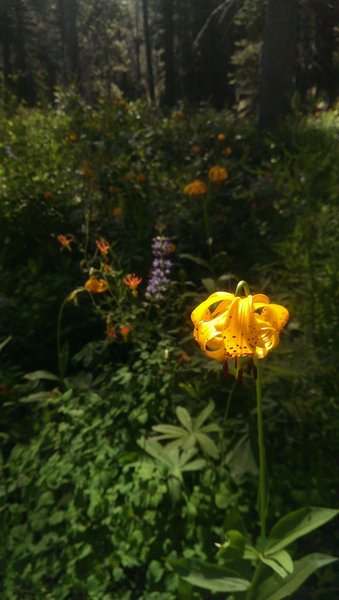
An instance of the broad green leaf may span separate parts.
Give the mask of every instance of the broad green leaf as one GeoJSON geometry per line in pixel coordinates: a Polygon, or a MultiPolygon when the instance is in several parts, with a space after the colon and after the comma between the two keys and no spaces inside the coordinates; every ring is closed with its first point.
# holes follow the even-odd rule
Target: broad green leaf
{"type": "Polygon", "coordinates": [[[214,432],[218,433],[222,431],[222,429],[219,425],[215,423],[212,423],[201,427],[200,431],[206,433],[214,432]]]}
{"type": "Polygon", "coordinates": [[[246,591],[251,583],[248,580],[238,577],[229,576],[230,570],[225,567],[197,560],[172,560],[170,563],[179,576],[190,584],[212,591],[219,592],[237,592],[246,591]]]}
{"type": "Polygon", "coordinates": [[[51,398],[51,393],[46,391],[40,391],[42,392],[37,392],[24,397],[20,398],[19,402],[22,403],[27,403],[42,402],[46,401],[51,398]]]}
{"type": "Polygon", "coordinates": [[[48,380],[55,381],[59,381],[59,377],[54,374],[44,370],[39,370],[37,371],[31,372],[24,375],[24,378],[30,381],[48,380]]]}
{"type": "Polygon", "coordinates": [[[179,406],[178,406],[176,410],[177,418],[188,431],[192,432],[192,420],[186,408],[179,406]]]}
{"type": "Polygon", "coordinates": [[[210,271],[211,269],[209,263],[203,259],[187,253],[183,253],[179,255],[181,259],[186,259],[191,261],[198,265],[203,266],[210,271]]]}
{"type": "Polygon", "coordinates": [[[196,436],[193,434],[191,434],[186,431],[186,436],[183,436],[182,440],[181,441],[181,445],[182,449],[187,450],[191,449],[192,448],[196,445],[196,436]]]}
{"type": "Polygon", "coordinates": [[[184,466],[181,469],[182,472],[199,470],[206,466],[206,461],[203,459],[197,459],[188,463],[184,466]]]}
{"type": "Polygon", "coordinates": [[[284,548],[297,539],[305,535],[329,521],[339,514],[339,510],[313,507],[307,508],[305,507],[290,513],[278,521],[273,527],[269,535],[264,551],[265,555],[274,553],[284,548]]]}
{"type": "Polygon", "coordinates": [[[219,451],[213,440],[209,437],[203,433],[199,432],[201,433],[196,433],[196,438],[204,453],[213,458],[218,458],[219,454],[219,451]]]}
{"type": "Polygon", "coordinates": [[[259,554],[259,557],[262,562],[276,572],[281,578],[285,578],[293,572],[294,567],[292,559],[288,552],[284,550],[281,550],[275,553],[267,555],[259,554]]]}
{"type": "Polygon", "coordinates": [[[228,561],[230,560],[242,558],[244,554],[245,549],[246,541],[242,533],[236,530],[229,530],[226,534],[226,539],[221,547],[218,552],[218,556],[224,560],[228,561]]]}
{"type": "Polygon", "coordinates": [[[318,569],[332,563],[337,560],[337,558],[319,553],[315,553],[306,556],[294,563],[294,571],[283,580],[279,576],[275,575],[271,576],[262,582],[256,593],[256,600],[281,600],[289,596],[299,589],[309,576],[318,569]]]}
{"type": "Polygon", "coordinates": [[[200,428],[213,411],[215,407],[215,405],[213,401],[209,401],[207,405],[199,414],[194,420],[194,430],[196,431],[200,429],[200,428]]]}
{"type": "Polygon", "coordinates": [[[158,424],[160,425],[156,425],[152,426],[152,430],[173,437],[186,436],[187,434],[187,430],[180,427],[168,424],[158,424]]]}
{"type": "Polygon", "coordinates": [[[210,278],[202,278],[201,281],[204,286],[208,292],[212,293],[218,289],[217,283],[214,279],[210,278]]]}

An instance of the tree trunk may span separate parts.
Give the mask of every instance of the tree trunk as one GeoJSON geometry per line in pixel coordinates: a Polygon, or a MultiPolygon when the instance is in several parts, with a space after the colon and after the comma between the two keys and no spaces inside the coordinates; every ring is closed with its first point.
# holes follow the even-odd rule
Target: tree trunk
{"type": "Polygon", "coordinates": [[[25,26],[24,8],[22,0],[15,0],[14,9],[16,31],[15,32],[15,42],[16,62],[15,67],[17,79],[17,92],[18,98],[26,101],[29,105],[33,105],[35,101],[35,95],[33,77],[30,68],[26,63],[25,48],[26,33],[25,26]]]}
{"type": "Polygon", "coordinates": [[[150,99],[153,103],[155,99],[155,92],[154,79],[152,57],[152,50],[150,29],[149,25],[148,6],[148,0],[142,0],[144,31],[145,42],[146,62],[147,74],[148,90],[150,99]]]}
{"type": "Polygon", "coordinates": [[[290,103],[294,82],[296,63],[296,39],[298,8],[298,0],[269,0],[267,9],[261,63],[260,107],[259,128],[263,130],[272,128],[278,124],[280,118],[290,110],[290,103]]]}
{"type": "Polygon", "coordinates": [[[0,11],[0,33],[2,49],[3,77],[4,84],[7,89],[11,89],[11,77],[12,73],[11,54],[11,29],[9,16],[8,3],[6,0],[4,0],[1,6],[0,11]]]}
{"type": "Polygon", "coordinates": [[[76,20],[78,9],[77,0],[60,0],[59,6],[61,22],[61,29],[63,50],[64,62],[64,83],[74,83],[79,86],[80,77],[79,62],[79,56],[78,33],[76,20]]]}
{"type": "Polygon", "coordinates": [[[162,5],[163,18],[164,36],[164,53],[165,75],[164,103],[170,107],[174,106],[176,98],[175,81],[174,45],[173,9],[173,0],[163,0],[162,5]]]}
{"type": "Polygon", "coordinates": [[[313,0],[312,7],[315,14],[316,32],[316,45],[315,63],[317,71],[317,86],[320,92],[325,92],[328,96],[330,103],[336,99],[338,92],[338,75],[335,71],[333,58],[335,50],[335,28],[338,22],[339,12],[339,8],[338,4],[315,1],[313,0]]]}

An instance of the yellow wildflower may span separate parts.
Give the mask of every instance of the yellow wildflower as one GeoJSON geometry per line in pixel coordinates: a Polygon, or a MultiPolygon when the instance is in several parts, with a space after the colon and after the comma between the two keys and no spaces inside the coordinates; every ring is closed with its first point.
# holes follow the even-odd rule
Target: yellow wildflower
{"type": "Polygon", "coordinates": [[[262,359],[279,344],[279,333],[288,321],[289,314],[287,309],[281,305],[271,304],[269,298],[263,294],[248,295],[247,297],[240,297],[228,292],[216,292],[211,295],[194,310],[191,316],[194,326],[194,336],[203,352],[209,357],[221,362],[242,357],[255,357],[262,359]]]}

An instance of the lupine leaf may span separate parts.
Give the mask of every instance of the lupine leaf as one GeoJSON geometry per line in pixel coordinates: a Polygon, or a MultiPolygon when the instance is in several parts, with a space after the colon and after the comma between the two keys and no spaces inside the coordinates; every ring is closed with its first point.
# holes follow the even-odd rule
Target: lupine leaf
{"type": "Polygon", "coordinates": [[[294,571],[283,580],[277,575],[271,576],[262,582],[256,593],[256,600],[281,600],[289,596],[299,589],[309,576],[318,569],[331,563],[337,560],[337,558],[319,553],[315,553],[306,556],[294,563],[294,571]]]}
{"type": "Polygon", "coordinates": [[[269,535],[265,548],[265,554],[271,554],[286,547],[297,539],[307,534],[313,530],[321,526],[339,514],[338,510],[332,509],[311,507],[309,508],[302,508],[292,512],[280,519],[273,527],[269,535]]]}

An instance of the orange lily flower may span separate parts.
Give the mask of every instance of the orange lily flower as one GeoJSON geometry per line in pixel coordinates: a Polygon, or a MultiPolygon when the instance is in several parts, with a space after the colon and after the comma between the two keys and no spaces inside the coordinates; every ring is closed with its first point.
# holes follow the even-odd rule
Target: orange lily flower
{"type": "Polygon", "coordinates": [[[57,239],[62,248],[62,249],[66,249],[69,251],[71,251],[71,243],[75,242],[74,241],[74,237],[71,235],[63,235],[61,234],[57,236],[57,239]]]}
{"type": "Polygon", "coordinates": [[[91,276],[90,276],[88,280],[85,282],[84,286],[86,290],[94,294],[106,292],[109,288],[108,284],[107,283],[104,279],[96,279],[95,277],[91,276]]]}
{"type": "Polygon", "coordinates": [[[96,245],[98,249],[102,255],[107,255],[109,251],[110,247],[110,244],[103,238],[100,239],[102,240],[96,241],[96,245]]]}
{"type": "Polygon", "coordinates": [[[128,274],[123,280],[124,284],[129,287],[132,291],[135,291],[142,281],[142,278],[135,275],[128,274]]]}

